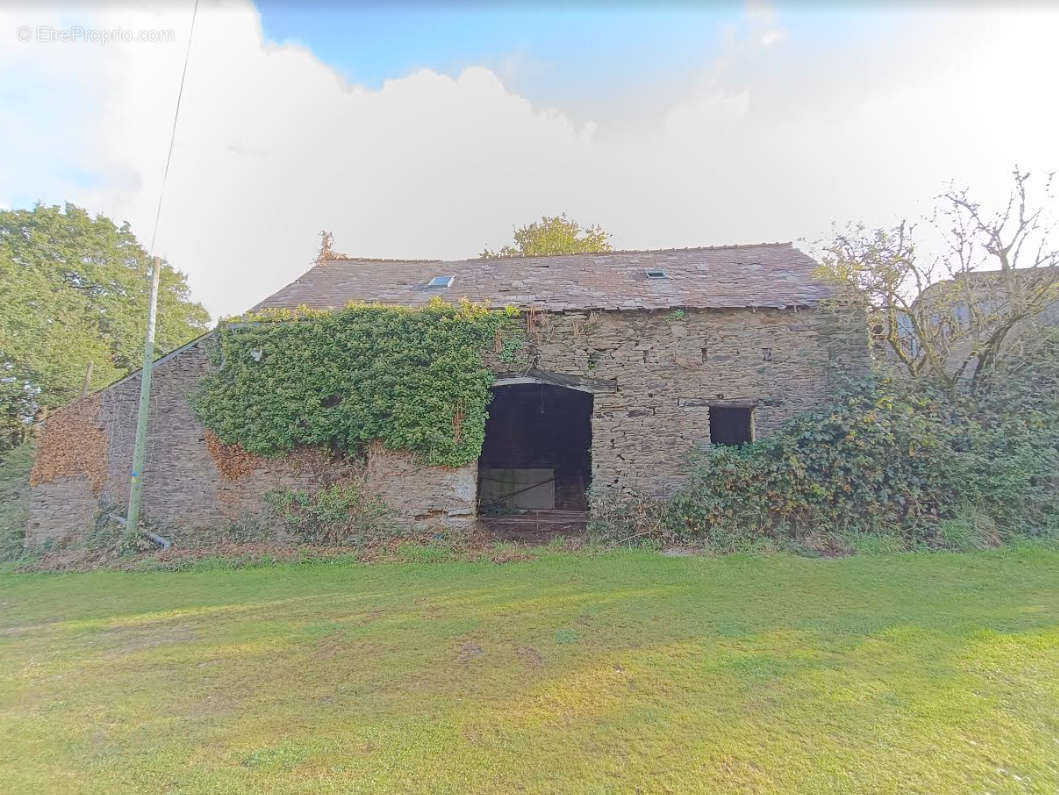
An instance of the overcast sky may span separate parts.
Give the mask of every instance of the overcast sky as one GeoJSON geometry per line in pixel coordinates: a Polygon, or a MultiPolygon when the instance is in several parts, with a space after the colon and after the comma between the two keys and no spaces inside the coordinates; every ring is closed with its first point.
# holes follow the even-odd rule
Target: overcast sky
{"type": "MultiPolygon", "coordinates": [[[[973,187],[984,199],[998,196],[1014,163],[1040,171],[1059,168],[1059,111],[1053,89],[1059,70],[1059,16],[1043,5],[911,8],[846,11],[836,4],[805,6],[749,4],[698,8],[688,3],[656,12],[627,5],[610,14],[603,5],[574,9],[462,5],[445,12],[420,3],[405,7],[321,5],[315,8],[201,0],[156,251],[188,274],[193,292],[214,315],[239,313],[307,270],[318,247],[318,231],[330,229],[340,252],[367,257],[467,257],[510,241],[512,226],[561,212],[612,231],[616,248],[649,248],[823,238],[835,222],[858,220],[877,226],[923,212],[950,180],[973,187]]],[[[69,201],[131,224],[145,246],[150,238],[193,3],[189,0],[142,12],[128,6],[0,7],[0,208],[69,201]],[[141,41],[98,41],[115,33],[141,41]]]]}

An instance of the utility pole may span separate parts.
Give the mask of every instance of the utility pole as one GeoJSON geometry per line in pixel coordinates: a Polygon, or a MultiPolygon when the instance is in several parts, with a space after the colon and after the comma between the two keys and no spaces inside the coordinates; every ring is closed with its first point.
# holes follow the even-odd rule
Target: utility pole
{"type": "Polygon", "coordinates": [[[89,360],[82,386],[81,399],[87,396],[89,392],[93,370],[93,362],[89,360]]]}
{"type": "Polygon", "coordinates": [[[132,467],[130,492],[126,524],[127,530],[131,533],[137,533],[143,487],[143,472],[145,464],[152,369],[153,365],[157,301],[160,271],[160,262],[157,256],[153,258],[144,353],[143,367],[141,373],[141,387],[132,467]]]}

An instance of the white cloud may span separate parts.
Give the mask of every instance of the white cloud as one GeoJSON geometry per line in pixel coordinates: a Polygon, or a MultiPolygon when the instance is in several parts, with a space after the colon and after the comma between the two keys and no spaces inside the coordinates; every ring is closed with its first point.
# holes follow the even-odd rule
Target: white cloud
{"type": "MultiPolygon", "coordinates": [[[[469,68],[453,79],[426,70],[388,81],[377,92],[348,84],[301,46],[264,44],[257,14],[250,6],[204,4],[200,10],[159,238],[158,251],[189,273],[193,289],[214,314],[240,312],[307,269],[323,227],[334,232],[339,251],[381,257],[461,257],[505,243],[514,224],[559,211],[612,230],[619,246],[644,248],[826,236],[831,222],[857,218],[881,225],[918,208],[950,178],[991,189],[1001,184],[1011,163],[1055,168],[1058,112],[1045,98],[1058,59],[1050,45],[1059,29],[1053,14],[924,18],[906,40],[873,42],[873,52],[810,53],[791,31],[783,48],[759,46],[780,26],[763,11],[753,47],[735,46],[697,89],[663,113],[632,125],[577,123],[561,110],[535,108],[484,67],[469,68]]],[[[24,157],[11,170],[0,171],[0,196],[76,202],[132,223],[142,241],[150,237],[191,9],[167,6],[161,12],[117,9],[86,20],[96,27],[176,30],[171,44],[20,44],[2,37],[21,24],[33,24],[41,16],[27,8],[0,16],[0,89],[6,97],[0,119],[24,157]],[[19,81],[34,91],[13,94],[19,81]]]]}
{"type": "Polygon", "coordinates": [[[762,33],[759,40],[762,45],[766,47],[770,46],[780,41],[786,37],[785,31],[777,29],[769,29],[762,33]]]}
{"type": "Polygon", "coordinates": [[[752,0],[746,4],[746,13],[747,21],[756,32],[757,41],[761,46],[768,47],[787,37],[787,31],[777,25],[778,20],[775,8],[771,4],[752,0]]]}

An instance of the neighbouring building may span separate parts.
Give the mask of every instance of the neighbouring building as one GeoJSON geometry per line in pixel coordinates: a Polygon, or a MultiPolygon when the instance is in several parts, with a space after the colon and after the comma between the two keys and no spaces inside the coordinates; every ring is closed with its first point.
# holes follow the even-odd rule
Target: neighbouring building
{"type": "MultiPolygon", "coordinates": [[[[955,372],[998,327],[1007,323],[1012,316],[1022,316],[1027,305],[1040,307],[1040,311],[1016,322],[1006,334],[1004,349],[1038,338],[1046,329],[1059,327],[1059,266],[1020,269],[963,272],[927,286],[913,304],[912,314],[937,337],[938,350],[944,350],[946,372],[955,372]]],[[[915,360],[923,352],[914,331],[913,318],[907,313],[900,313],[897,318],[898,340],[904,352],[915,360]]],[[[899,375],[906,375],[907,371],[884,340],[885,324],[881,324],[872,330],[881,353],[878,359],[885,362],[899,375]]],[[[965,371],[968,378],[973,371],[972,366],[965,371]]]]}
{"type": "MultiPolygon", "coordinates": [[[[741,246],[449,261],[372,260],[331,255],[255,308],[340,308],[352,300],[418,306],[436,296],[524,309],[531,348],[527,364],[512,372],[493,361],[496,378],[482,455],[476,463],[454,469],[420,466],[410,454],[371,444],[366,463],[355,465],[314,448],[279,458],[243,457],[233,462],[193,416],[186,398],[210,367],[203,337],[159,359],[154,370],[144,497],[144,514],[156,526],[180,528],[182,534],[217,528],[260,505],[263,493],[278,487],[313,489],[346,477],[358,477],[412,523],[454,525],[472,523],[480,511],[585,510],[587,489],[665,495],[681,482],[686,455],[695,445],[743,443],[769,434],[792,416],[826,403],[841,377],[863,373],[870,365],[864,312],[829,300],[832,291],[815,276],[816,262],[788,243],[741,246]]],[[[86,530],[101,507],[122,505],[127,499],[140,376],[135,374],[50,416],[40,434],[26,542],[62,541],[86,530]]]]}

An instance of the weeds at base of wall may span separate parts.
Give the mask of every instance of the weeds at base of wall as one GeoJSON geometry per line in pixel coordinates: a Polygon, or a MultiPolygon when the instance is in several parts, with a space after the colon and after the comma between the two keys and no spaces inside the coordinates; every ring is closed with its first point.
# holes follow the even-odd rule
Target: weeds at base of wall
{"type": "Polygon", "coordinates": [[[834,530],[814,529],[798,537],[780,537],[749,531],[742,533],[724,533],[698,538],[679,537],[665,528],[665,522],[658,517],[667,510],[663,501],[629,495],[626,500],[612,500],[606,503],[607,514],[595,513],[588,527],[588,548],[602,551],[618,547],[662,550],[667,553],[714,555],[741,554],[764,555],[786,553],[812,558],[941,551],[962,552],[978,551],[1026,543],[1052,546],[1059,543],[1059,531],[1046,529],[1017,536],[1001,532],[988,514],[972,507],[964,507],[955,517],[939,522],[936,533],[927,538],[911,536],[894,527],[887,528],[834,530]]]}
{"type": "Polygon", "coordinates": [[[980,508],[968,505],[961,507],[953,517],[939,521],[932,530],[910,533],[896,525],[832,529],[822,526],[797,535],[778,535],[760,527],[747,527],[740,532],[727,527],[699,536],[683,535],[672,529],[682,521],[673,506],[664,501],[638,495],[625,495],[621,498],[595,501],[587,531],[589,544],[601,548],[629,547],[659,549],[681,549],[708,555],[721,555],[734,553],[767,554],[786,552],[805,557],[838,557],[857,554],[887,554],[941,550],[960,552],[981,551],[1025,542],[1051,544],[1059,543],[1059,527],[1029,527],[1025,532],[1016,534],[1003,531],[992,516],[980,508]]]}
{"type": "MultiPolygon", "coordinates": [[[[66,548],[72,552],[81,551],[89,558],[101,561],[110,560],[157,550],[158,546],[141,533],[130,532],[125,526],[121,517],[127,513],[124,506],[101,502],[88,533],[66,548]]],[[[141,518],[140,525],[142,531],[163,534],[167,531],[150,523],[146,518],[141,518]]]]}
{"type": "Polygon", "coordinates": [[[953,518],[940,522],[938,529],[939,536],[946,548],[961,551],[981,550],[1001,546],[1009,538],[999,530],[995,521],[987,514],[971,506],[963,506],[953,518]]]}
{"type": "Polygon", "coordinates": [[[123,527],[110,520],[104,520],[96,523],[92,530],[79,545],[88,555],[100,560],[114,559],[154,550],[158,548],[144,537],[130,532],[123,527]]]}
{"type": "Polygon", "coordinates": [[[312,544],[355,546],[378,539],[399,536],[406,532],[397,520],[394,510],[377,496],[368,492],[357,482],[351,481],[326,487],[314,492],[278,490],[265,494],[266,515],[293,539],[312,544]]]}
{"type": "MultiPolygon", "coordinates": [[[[12,561],[11,571],[80,571],[114,566],[157,551],[159,547],[142,535],[130,533],[115,517],[120,516],[123,510],[119,505],[101,504],[90,525],[81,532],[65,540],[46,539],[40,546],[23,550],[21,555],[12,561]]],[[[163,531],[145,521],[141,524],[143,529],[158,532],[163,531]]]]}
{"type": "Polygon", "coordinates": [[[290,548],[306,545],[324,548],[340,548],[353,549],[379,541],[407,536],[411,531],[398,521],[396,512],[380,498],[366,490],[357,481],[344,481],[313,491],[277,489],[264,493],[260,509],[244,511],[236,518],[213,529],[198,529],[186,533],[177,527],[172,530],[171,537],[176,547],[184,549],[201,549],[247,545],[264,545],[282,548],[290,548]]]}
{"type": "Polygon", "coordinates": [[[612,546],[641,545],[645,542],[660,545],[677,541],[666,525],[668,509],[667,501],[637,493],[611,494],[590,489],[588,498],[591,509],[586,530],[588,537],[597,543],[612,546]]]}

